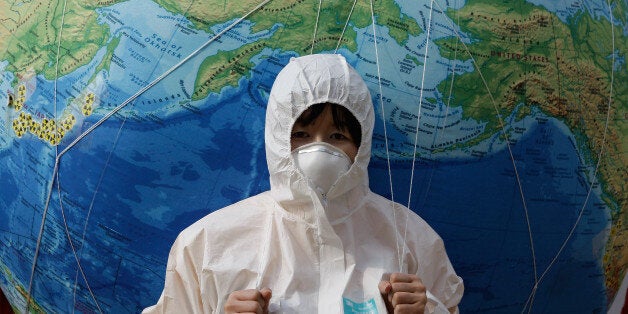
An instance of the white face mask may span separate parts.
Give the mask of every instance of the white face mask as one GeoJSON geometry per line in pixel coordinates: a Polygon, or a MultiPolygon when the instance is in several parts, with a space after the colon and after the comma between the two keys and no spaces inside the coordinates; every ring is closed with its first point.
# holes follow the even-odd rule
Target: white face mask
{"type": "Polygon", "coordinates": [[[332,145],[322,142],[314,142],[300,147],[291,152],[297,167],[312,183],[322,194],[327,194],[332,186],[338,179],[341,175],[348,171],[352,163],[346,153],[332,145]]]}

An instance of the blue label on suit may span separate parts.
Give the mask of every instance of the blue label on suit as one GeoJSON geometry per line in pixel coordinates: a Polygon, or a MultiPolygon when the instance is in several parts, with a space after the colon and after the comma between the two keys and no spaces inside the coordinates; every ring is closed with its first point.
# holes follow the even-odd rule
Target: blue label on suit
{"type": "Polygon", "coordinates": [[[343,306],[345,314],[378,314],[376,304],[374,299],[372,298],[364,302],[356,302],[347,298],[343,298],[343,306]]]}

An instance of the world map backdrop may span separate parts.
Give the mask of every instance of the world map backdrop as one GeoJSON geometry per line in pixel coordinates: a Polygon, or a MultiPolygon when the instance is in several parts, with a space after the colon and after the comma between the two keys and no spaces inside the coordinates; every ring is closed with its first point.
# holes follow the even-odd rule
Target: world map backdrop
{"type": "Polygon", "coordinates": [[[607,311],[625,277],[628,260],[627,203],[628,87],[628,1],[624,0],[382,0],[330,1],[296,0],[277,1],[113,0],[2,0],[0,8],[0,287],[18,312],[134,313],[156,302],[162,289],[169,247],[182,229],[214,210],[269,189],[263,138],[265,107],[275,75],[292,57],[313,53],[340,53],[361,73],[371,91],[377,117],[369,175],[372,190],[407,206],[427,220],[443,238],[450,258],[466,287],[461,313],[586,313],[607,311]]]}

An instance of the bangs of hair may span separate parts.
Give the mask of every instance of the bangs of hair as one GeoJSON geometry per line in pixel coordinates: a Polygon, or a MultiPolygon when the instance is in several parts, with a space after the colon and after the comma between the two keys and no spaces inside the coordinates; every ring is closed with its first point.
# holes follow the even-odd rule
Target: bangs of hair
{"type": "Polygon", "coordinates": [[[351,135],[356,146],[359,147],[361,142],[361,126],[358,121],[348,109],[340,105],[332,103],[320,103],[311,106],[301,114],[299,118],[294,122],[304,126],[307,126],[313,123],[328,106],[331,110],[333,122],[335,127],[343,131],[348,131],[351,135]]]}

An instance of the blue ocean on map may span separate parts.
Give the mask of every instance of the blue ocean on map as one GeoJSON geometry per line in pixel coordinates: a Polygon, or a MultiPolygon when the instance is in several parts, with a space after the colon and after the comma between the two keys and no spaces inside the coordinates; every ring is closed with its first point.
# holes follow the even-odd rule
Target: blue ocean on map
{"type": "MultiPolygon", "coordinates": [[[[146,130],[146,124],[126,123],[119,143],[120,147],[135,147],[129,151],[116,150],[109,161],[108,172],[120,171],[119,175],[106,175],[100,185],[98,203],[93,208],[113,207],[119,209],[109,214],[105,212],[98,214],[105,220],[118,221],[120,231],[131,225],[145,225],[141,241],[128,241],[130,251],[164,259],[173,239],[159,236],[165,230],[179,230],[213,210],[268,189],[266,164],[262,145],[264,108],[257,105],[264,104],[258,93],[235,90],[225,92],[222,97],[199,115],[187,114],[170,121],[165,125],[177,125],[176,130],[165,127],[146,130]],[[157,192],[186,186],[188,181],[205,182],[192,191],[181,191],[186,197],[177,199],[189,208],[189,212],[175,217],[167,216],[173,211],[166,208],[160,212],[150,213],[168,201],[157,192]],[[156,135],[173,138],[173,146],[165,145],[157,148],[151,140],[156,135]],[[160,163],[158,156],[179,155],[180,162],[160,163]],[[209,141],[188,141],[186,134],[203,133],[209,141]],[[164,230],[147,226],[146,221],[162,221],[164,230]],[[155,169],[140,167],[143,157],[148,164],[164,167],[155,169]],[[257,104],[245,107],[235,105],[242,103],[257,104]],[[121,190],[128,191],[123,195],[114,195],[121,190]],[[244,187],[237,182],[251,182],[244,187]],[[200,158],[204,163],[190,162],[200,158]],[[210,178],[221,177],[220,183],[210,178]]],[[[455,159],[435,162],[424,159],[418,163],[415,174],[412,207],[443,236],[454,265],[466,281],[467,289],[462,305],[462,311],[490,310],[493,303],[504,307],[502,298],[521,302],[494,311],[515,311],[522,308],[533,291],[535,279],[529,233],[514,174],[512,162],[506,149],[483,158],[455,159]],[[487,265],[486,260],[496,261],[487,265]]],[[[535,295],[537,303],[562,309],[568,306],[559,301],[543,300],[548,295],[563,294],[567,296],[588,298],[592,311],[605,308],[606,300],[602,270],[600,264],[604,239],[597,239],[607,226],[608,220],[603,204],[595,194],[584,205],[589,186],[582,172],[581,158],[574,146],[573,136],[567,133],[559,121],[541,116],[529,124],[527,133],[513,148],[525,195],[534,195],[540,199],[526,199],[538,275],[542,274],[555,256],[581,211],[583,215],[572,237],[542,280],[543,284],[535,295]],[[590,250],[571,251],[572,247],[591,246],[590,250]],[[550,145],[559,154],[548,155],[550,145]]],[[[407,194],[410,168],[402,166],[406,161],[397,162],[393,174],[396,200],[404,204],[407,194]]],[[[372,189],[383,195],[390,196],[384,161],[375,159],[371,166],[372,189]]],[[[62,165],[80,170],[90,159],[89,154],[108,154],[104,151],[86,153],[72,152],[70,161],[62,165]]],[[[266,61],[257,66],[258,73],[269,75],[277,69],[277,64],[266,61]]],[[[93,137],[114,138],[118,129],[103,127],[93,137]]],[[[156,282],[163,274],[164,260],[154,263],[160,267],[147,270],[156,282]]],[[[244,89],[267,80],[253,76],[252,82],[240,84],[244,89]]],[[[150,281],[145,284],[154,297],[158,297],[161,288],[152,286],[150,281]]],[[[584,310],[579,302],[577,310],[584,310]]],[[[262,91],[269,86],[258,86],[262,91]]],[[[274,63],[286,62],[280,59],[274,63]]]]}
{"type": "MultiPolygon", "coordinates": [[[[535,195],[526,201],[530,224],[529,233],[510,156],[506,149],[481,159],[425,161],[415,170],[415,189],[412,199],[412,209],[429,222],[443,238],[455,268],[465,280],[465,293],[460,312],[482,312],[509,313],[521,311],[534,291],[535,303],[544,304],[543,309],[533,307],[535,313],[576,312],[587,313],[603,311],[606,307],[606,295],[603,270],[601,264],[609,218],[604,204],[594,192],[587,200],[587,193],[590,187],[583,176],[581,159],[574,146],[573,135],[566,133],[564,125],[558,120],[539,117],[541,122],[528,125],[529,131],[513,148],[525,195],[535,195]],[[529,235],[533,238],[537,272],[543,285],[535,292],[535,273],[529,235]],[[574,233],[560,255],[555,256],[574,225],[581,211],[582,216],[574,233]],[[549,297],[557,294],[569,299],[589,301],[569,304],[560,298],[549,297]],[[504,300],[521,300],[517,303],[504,304],[504,300]]],[[[408,196],[408,186],[401,182],[409,182],[411,168],[394,172],[396,201],[405,202],[408,196]]],[[[384,178],[388,176],[384,160],[371,161],[371,177],[384,178]]],[[[388,180],[371,180],[372,190],[390,197],[388,180]]],[[[404,169],[398,163],[394,169],[404,169]]]]}
{"type": "MultiPolygon", "coordinates": [[[[53,190],[51,204],[63,204],[50,210],[43,245],[48,258],[40,258],[37,276],[55,277],[59,274],[75,273],[77,277],[37,283],[34,289],[37,299],[53,301],[56,293],[72,293],[75,288],[79,299],[89,303],[90,298],[75,267],[75,258],[67,246],[63,226],[67,223],[80,260],[87,261],[84,273],[105,275],[87,278],[98,295],[129,299],[115,303],[148,306],[161,292],[167,254],[177,232],[212,211],[269,188],[263,144],[264,96],[271,87],[259,82],[267,82],[292,55],[288,54],[260,61],[250,81],[243,78],[238,87],[223,90],[220,97],[206,103],[201,113],[181,111],[160,123],[147,121],[138,122],[113,117],[65,155],[60,165],[60,186],[53,190]],[[78,283],[64,291],[46,284],[69,281],[78,283]],[[115,289],[141,290],[140,295],[116,295],[115,289]],[[99,139],[98,145],[91,145],[91,139],[99,139]],[[96,191],[93,196],[83,191],[96,191]],[[84,232],[87,224],[92,232],[84,232]]],[[[582,171],[582,163],[573,139],[559,120],[540,116],[528,119],[527,132],[512,146],[524,193],[538,198],[526,199],[530,230],[527,225],[510,156],[506,149],[481,157],[431,160],[421,157],[416,164],[411,206],[443,236],[453,264],[465,281],[466,291],[461,307],[462,312],[510,312],[520,310],[534,293],[535,301],[547,307],[543,312],[570,307],[560,299],[550,300],[545,296],[560,294],[576,299],[588,298],[589,310],[576,301],[574,310],[588,312],[603,310],[606,304],[603,272],[600,265],[605,237],[600,237],[609,223],[604,205],[595,193],[585,202],[589,184],[582,171]],[[574,233],[557,259],[550,265],[581,211],[582,216],[574,233]],[[541,283],[539,291],[534,291],[535,269],[541,283]],[[517,304],[504,304],[504,300],[519,300],[517,304]],[[530,233],[534,244],[534,254],[530,244],[530,233]],[[533,266],[532,253],[538,264],[533,266]]],[[[393,181],[395,200],[405,204],[408,196],[411,160],[394,160],[393,181]]],[[[391,196],[385,159],[373,158],[370,172],[372,189],[387,197],[391,196]]],[[[33,139],[19,144],[34,146],[27,151],[37,154],[53,156],[50,148],[33,139]]],[[[14,174],[2,173],[2,186],[17,191],[14,174]]],[[[12,269],[21,269],[20,278],[28,278],[31,268],[11,265],[12,269]]],[[[40,173],[49,172],[53,164],[51,159],[41,163],[40,173]]],[[[12,235],[14,250],[19,251],[20,235],[12,235]]],[[[26,256],[22,259],[8,260],[30,266],[26,256]]],[[[138,309],[108,308],[113,312],[138,309]]],[[[0,227],[11,230],[3,218],[0,227]]],[[[47,187],[43,184],[38,190],[45,195],[47,187]]],[[[69,88],[63,80],[58,88],[69,88]]]]}
{"type": "MultiPolygon", "coordinates": [[[[43,215],[40,204],[49,203],[33,285],[33,298],[46,309],[70,313],[95,311],[95,298],[105,313],[134,313],[156,302],[162,290],[168,252],[177,234],[193,222],[217,209],[270,189],[264,147],[264,124],[267,96],[276,73],[297,53],[266,48],[250,61],[255,65],[239,82],[201,100],[190,101],[198,68],[205,57],[268,37],[281,28],[277,26],[252,34],[252,23],[245,21],[235,28],[233,34],[220,38],[220,46],[211,46],[100,125],[60,158],[57,180],[51,182],[56,155],[81,133],[143,86],[198,47],[180,42],[203,43],[211,34],[193,31],[190,23],[183,15],[171,14],[151,1],[129,1],[96,11],[120,42],[114,53],[110,71],[100,72],[90,86],[85,85],[108,48],[103,45],[92,62],[54,82],[35,75],[27,83],[34,85],[25,110],[39,118],[60,115],[66,105],[75,112],[81,91],[106,92],[91,118],[76,114],[79,126],[56,148],[33,136],[0,138],[0,184],[2,191],[0,218],[1,256],[16,257],[3,260],[15,281],[1,283],[9,288],[30,283],[35,245],[43,215]],[[154,25],[140,16],[155,16],[166,22],[154,25]],[[165,95],[173,100],[161,108],[156,100],[165,95]],[[173,52],[161,55],[163,47],[173,52]],[[133,83],[124,85],[112,84],[121,81],[133,83]],[[50,106],[53,98],[59,107],[50,106]]],[[[441,152],[420,149],[416,159],[393,157],[390,175],[383,147],[375,148],[369,169],[371,190],[408,206],[423,218],[443,237],[450,259],[465,282],[465,295],[460,305],[461,313],[517,313],[530,307],[532,313],[597,313],[606,311],[607,295],[602,265],[610,218],[591,160],[564,122],[533,109],[519,121],[508,121],[508,131],[513,133],[510,152],[498,134],[471,147],[441,152]]],[[[426,33],[407,40],[416,59],[424,49],[437,60],[419,89],[431,92],[423,98],[443,99],[435,88],[453,67],[458,75],[476,70],[471,61],[444,60],[435,45],[427,46],[426,33]]],[[[372,28],[355,29],[360,53],[340,50],[361,71],[374,74],[365,79],[373,91],[378,91],[374,50],[361,49],[372,45],[372,28]]],[[[605,17],[600,1],[555,1],[528,1],[543,6],[566,22],[583,7],[595,17],[605,17]]],[[[392,49],[380,52],[395,63],[410,53],[391,39],[386,27],[376,26],[376,30],[392,49]]],[[[416,3],[408,0],[398,1],[417,21],[425,23],[424,11],[411,9],[416,3]]],[[[433,19],[442,27],[458,30],[438,7],[433,19]]],[[[1,87],[9,91],[12,74],[3,69],[8,65],[0,61],[1,87]]],[[[377,135],[383,135],[379,98],[374,92],[377,135]]],[[[406,135],[389,131],[390,142],[406,144],[411,140],[406,135]]],[[[414,110],[416,95],[405,93],[400,106],[414,110]]],[[[460,119],[460,125],[483,128],[482,122],[460,119]]],[[[389,77],[393,85],[404,86],[407,76],[389,77]]],[[[444,111],[424,112],[424,122],[444,111]]],[[[210,27],[215,34],[233,21],[210,27]]],[[[452,116],[462,117],[462,107],[451,108],[452,116]]],[[[457,1],[451,8],[461,8],[465,1],[457,1]]],[[[434,33],[432,39],[447,35],[434,33]]],[[[462,42],[470,39],[460,34],[462,42]]]]}

